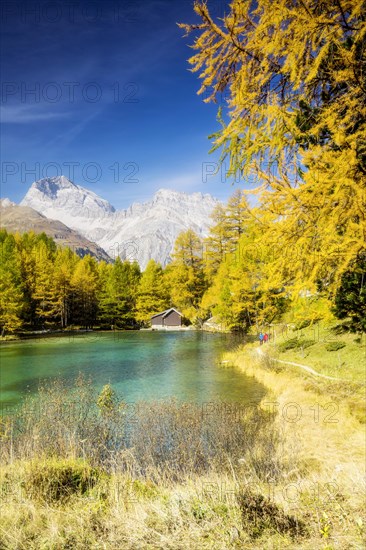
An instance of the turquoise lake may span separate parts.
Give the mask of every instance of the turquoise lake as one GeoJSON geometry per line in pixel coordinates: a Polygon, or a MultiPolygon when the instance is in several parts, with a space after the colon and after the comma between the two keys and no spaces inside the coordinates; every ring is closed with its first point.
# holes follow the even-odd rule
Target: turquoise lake
{"type": "Polygon", "coordinates": [[[57,377],[62,379],[66,385],[71,385],[81,372],[90,378],[97,389],[108,383],[111,383],[118,393],[128,402],[147,401],[175,397],[179,400],[201,403],[215,401],[249,403],[258,403],[265,393],[263,386],[234,367],[223,367],[220,363],[223,354],[244,341],[240,338],[224,334],[205,333],[196,331],[172,332],[127,331],[112,333],[89,333],[67,336],[45,337],[2,345],[0,351],[1,366],[0,375],[0,384],[2,409],[19,404],[25,394],[36,393],[40,382],[48,381],[57,377]]]}

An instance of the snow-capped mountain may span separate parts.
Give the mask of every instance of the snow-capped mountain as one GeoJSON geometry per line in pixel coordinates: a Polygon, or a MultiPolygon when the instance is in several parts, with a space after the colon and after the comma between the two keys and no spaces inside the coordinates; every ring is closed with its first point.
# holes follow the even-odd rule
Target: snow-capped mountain
{"type": "MultiPolygon", "coordinates": [[[[26,195],[19,205],[24,206],[29,206],[48,217],[52,218],[52,210],[58,213],[62,210],[66,216],[68,214],[71,218],[76,217],[99,218],[115,212],[115,209],[105,200],[99,197],[93,192],[74,184],[64,176],[45,178],[33,183],[26,195]]],[[[53,219],[59,219],[56,215],[53,219]]],[[[65,223],[63,219],[59,220],[65,223]]]]}
{"type": "Polygon", "coordinates": [[[116,211],[112,205],[92,192],[71,182],[64,176],[47,178],[34,182],[20,204],[31,207],[47,217],[58,220],[77,231],[88,239],[97,243],[112,258],[118,256],[132,260],[136,258],[143,270],[151,258],[165,266],[170,260],[176,238],[180,232],[191,228],[201,236],[206,236],[210,221],[210,213],[219,202],[210,195],[199,193],[188,194],[164,189],[159,190],[150,201],[143,203],[135,203],[125,210],[116,211]]]}

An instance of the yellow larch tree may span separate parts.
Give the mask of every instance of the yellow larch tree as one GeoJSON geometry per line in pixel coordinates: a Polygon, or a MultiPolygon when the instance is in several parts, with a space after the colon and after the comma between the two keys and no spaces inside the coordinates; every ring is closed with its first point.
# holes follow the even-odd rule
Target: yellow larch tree
{"type": "Polygon", "coordinates": [[[201,21],[196,25],[180,25],[188,32],[197,33],[193,46],[196,52],[189,61],[202,80],[201,93],[205,93],[207,101],[216,101],[225,94],[226,104],[219,112],[220,130],[213,134],[213,149],[221,149],[221,160],[228,159],[230,173],[242,179],[243,185],[248,175],[255,174],[259,182],[257,189],[263,235],[275,247],[286,250],[286,256],[279,253],[273,266],[291,286],[294,295],[306,290],[313,292],[325,290],[331,297],[339,286],[342,275],[366,246],[366,3],[359,0],[256,0],[232,0],[224,19],[215,19],[210,15],[209,2],[196,2],[194,8],[201,21]]]}

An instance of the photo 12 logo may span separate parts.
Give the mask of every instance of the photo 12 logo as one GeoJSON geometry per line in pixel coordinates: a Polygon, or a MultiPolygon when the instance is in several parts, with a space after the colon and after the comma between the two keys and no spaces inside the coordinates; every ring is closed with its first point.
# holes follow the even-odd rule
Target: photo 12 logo
{"type": "Polygon", "coordinates": [[[6,184],[13,181],[16,176],[17,182],[28,184],[45,178],[58,177],[64,176],[72,182],[78,182],[82,181],[91,184],[112,179],[113,183],[139,183],[138,174],[140,170],[139,164],[133,161],[122,162],[116,161],[108,166],[104,166],[96,162],[81,163],[76,161],[67,161],[60,163],[52,161],[44,164],[37,162],[31,166],[25,162],[19,162],[5,161],[1,163],[1,183],[6,184]]]}
{"type": "Polygon", "coordinates": [[[64,2],[55,0],[29,1],[24,2],[15,0],[2,2],[0,12],[3,23],[11,23],[15,21],[24,25],[39,24],[56,25],[59,23],[67,23],[71,25],[87,24],[94,25],[98,23],[119,24],[123,23],[130,24],[136,24],[143,14],[143,7],[142,2],[133,0],[125,0],[102,2],[92,1],[86,2],[76,1],[64,2]]]}
{"type": "MultiPolygon", "coordinates": [[[[139,103],[139,85],[135,82],[131,81],[123,82],[116,81],[112,83],[102,83],[94,81],[87,82],[69,81],[58,82],[54,81],[42,82],[36,81],[32,82],[28,81],[4,81],[1,85],[1,104],[4,106],[11,105],[15,103],[28,104],[32,104],[49,103],[54,104],[63,102],[67,104],[86,103],[97,103],[105,100],[113,103],[139,103]]],[[[4,114],[6,122],[6,109],[4,114]]]]}

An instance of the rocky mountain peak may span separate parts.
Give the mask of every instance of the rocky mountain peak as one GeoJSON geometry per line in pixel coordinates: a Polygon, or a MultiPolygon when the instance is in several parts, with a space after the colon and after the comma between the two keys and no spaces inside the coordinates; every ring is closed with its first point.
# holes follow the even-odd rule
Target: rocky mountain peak
{"type": "Polygon", "coordinates": [[[44,178],[33,183],[30,190],[36,190],[52,199],[55,199],[60,191],[60,190],[71,189],[77,189],[77,186],[67,178],[62,175],[61,176],[51,177],[44,178]]]}
{"type": "Polygon", "coordinates": [[[78,217],[89,218],[98,218],[115,212],[114,208],[109,202],[87,189],[75,184],[64,176],[57,176],[42,179],[33,183],[20,204],[22,206],[29,206],[48,217],[59,220],[71,226],[70,219],[78,217]],[[65,214],[69,216],[65,221],[65,214]]]}
{"type": "Polygon", "coordinates": [[[20,205],[31,207],[48,218],[58,220],[100,246],[108,254],[114,257],[116,253],[123,258],[127,257],[131,260],[137,260],[142,268],[145,268],[149,260],[153,259],[165,266],[170,260],[175,241],[179,233],[190,228],[203,237],[207,234],[211,221],[210,216],[218,201],[208,194],[196,193],[190,194],[164,188],[158,190],[150,200],[143,203],[133,203],[128,209],[116,211],[110,203],[89,190],[73,183],[64,176],[45,178],[32,184],[20,205]]]}

